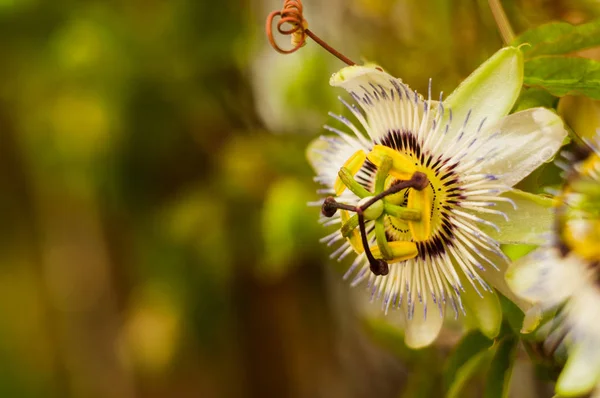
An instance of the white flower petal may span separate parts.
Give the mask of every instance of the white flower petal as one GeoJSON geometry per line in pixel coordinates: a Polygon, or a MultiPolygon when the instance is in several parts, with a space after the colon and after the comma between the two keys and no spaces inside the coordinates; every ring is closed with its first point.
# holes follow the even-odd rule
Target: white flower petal
{"type": "Polygon", "coordinates": [[[585,285],[579,285],[565,305],[565,311],[567,314],[567,320],[569,328],[573,330],[573,339],[576,343],[583,340],[589,341],[596,346],[600,347],[600,325],[598,321],[598,306],[600,303],[600,291],[595,283],[596,275],[594,271],[589,268],[585,269],[582,267],[579,272],[580,277],[584,277],[588,280],[584,281],[585,285]]]}
{"type": "MultiPolygon", "coordinates": [[[[456,90],[444,101],[444,105],[452,110],[452,121],[446,137],[446,142],[452,142],[460,132],[466,117],[469,113],[470,126],[478,126],[484,118],[487,125],[494,123],[504,116],[508,114],[518,97],[523,82],[523,57],[519,49],[512,47],[508,47],[500,50],[484,63],[460,84],[456,90]]],[[[473,131],[477,128],[472,128],[467,131],[473,131]]]]}
{"type": "Polygon", "coordinates": [[[330,136],[326,136],[319,137],[312,141],[307,148],[306,152],[306,156],[309,162],[317,174],[317,181],[323,185],[332,187],[340,169],[351,155],[358,150],[363,149],[363,147],[358,140],[343,133],[339,137],[330,136]]]}
{"type": "Polygon", "coordinates": [[[354,66],[347,67],[332,75],[330,82],[331,86],[341,87],[348,91],[356,102],[361,106],[365,113],[366,118],[362,116],[357,109],[349,108],[360,122],[373,141],[377,141],[381,137],[390,131],[396,129],[410,129],[416,133],[419,129],[422,121],[424,104],[422,97],[414,92],[399,79],[388,74],[378,67],[374,66],[354,66]]]}
{"type": "Polygon", "coordinates": [[[500,182],[509,186],[513,186],[545,162],[550,161],[563,143],[567,133],[560,118],[552,112],[544,108],[533,108],[510,115],[485,129],[481,135],[481,139],[485,142],[468,156],[476,162],[469,172],[490,174],[496,176],[500,182]]]}
{"type": "Polygon", "coordinates": [[[331,144],[321,137],[319,137],[311,141],[306,150],[306,157],[310,164],[318,175],[323,171],[321,167],[329,161],[325,157],[329,150],[330,152],[331,144]]]}
{"type": "Polygon", "coordinates": [[[598,346],[593,344],[579,344],[569,351],[569,357],[565,366],[557,381],[556,390],[560,395],[569,396],[578,396],[589,392],[600,380],[600,350],[598,346]]]}
{"type": "Polygon", "coordinates": [[[438,336],[442,326],[444,318],[439,312],[438,308],[429,295],[427,295],[426,305],[427,311],[425,315],[423,305],[417,305],[412,319],[406,321],[405,342],[410,348],[416,349],[425,347],[431,344],[438,336]]]}
{"type": "Polygon", "coordinates": [[[570,296],[585,283],[587,276],[585,269],[578,261],[570,256],[561,258],[556,248],[541,248],[514,262],[506,273],[506,280],[510,288],[520,296],[535,303],[539,303],[548,308],[560,303],[570,296]]]}

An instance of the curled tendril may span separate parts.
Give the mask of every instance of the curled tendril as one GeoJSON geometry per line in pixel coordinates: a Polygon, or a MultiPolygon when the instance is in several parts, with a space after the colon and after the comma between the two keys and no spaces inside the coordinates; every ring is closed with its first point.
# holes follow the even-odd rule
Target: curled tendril
{"type": "Polygon", "coordinates": [[[306,36],[311,38],[326,50],[348,65],[355,65],[355,63],[333,48],[308,29],[308,24],[303,15],[303,6],[301,0],[284,0],[284,5],[282,10],[272,11],[268,16],[266,22],[266,32],[271,46],[278,52],[284,54],[289,54],[296,51],[306,44],[306,36]],[[275,41],[272,28],[274,19],[279,16],[280,18],[277,24],[277,31],[282,35],[291,35],[292,48],[287,50],[280,47],[275,41]],[[285,28],[285,24],[291,25],[291,28],[285,28]]]}
{"type": "Polygon", "coordinates": [[[303,16],[303,8],[301,0],[285,0],[283,10],[279,10],[273,11],[268,15],[266,25],[266,30],[269,41],[272,47],[278,52],[284,54],[289,54],[296,51],[305,44],[305,32],[308,26],[308,24],[303,16]],[[275,42],[272,30],[273,19],[278,16],[282,17],[277,24],[277,31],[283,35],[292,35],[292,44],[294,47],[288,50],[284,50],[275,42]],[[292,27],[286,30],[284,26],[287,22],[292,27]]]}

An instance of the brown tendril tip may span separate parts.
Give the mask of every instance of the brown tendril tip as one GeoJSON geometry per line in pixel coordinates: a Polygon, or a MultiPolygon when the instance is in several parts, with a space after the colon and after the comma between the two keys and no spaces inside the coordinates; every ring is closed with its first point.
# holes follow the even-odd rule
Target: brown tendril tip
{"type": "Polygon", "coordinates": [[[282,54],[289,54],[296,51],[306,44],[306,36],[311,38],[326,50],[348,65],[355,65],[355,63],[333,48],[308,29],[308,24],[303,15],[303,6],[301,0],[284,0],[284,5],[282,10],[272,11],[268,16],[266,22],[266,32],[271,46],[278,52],[282,54]],[[291,35],[292,48],[287,50],[281,48],[275,41],[272,27],[273,21],[278,16],[281,18],[277,24],[277,31],[282,35],[291,35]],[[284,26],[286,23],[291,26],[288,30],[284,26]]]}

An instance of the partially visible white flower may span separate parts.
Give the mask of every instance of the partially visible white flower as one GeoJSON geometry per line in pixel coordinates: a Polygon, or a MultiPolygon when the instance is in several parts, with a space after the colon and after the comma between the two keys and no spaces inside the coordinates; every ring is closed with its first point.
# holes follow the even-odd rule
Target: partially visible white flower
{"type": "Polygon", "coordinates": [[[566,181],[559,196],[556,214],[556,230],[548,244],[516,262],[507,272],[506,277],[510,287],[518,294],[536,305],[530,313],[527,321],[535,327],[539,320],[531,320],[548,311],[556,311],[558,315],[541,328],[547,333],[546,346],[566,348],[568,359],[555,388],[561,396],[577,396],[588,393],[595,388],[596,394],[600,395],[600,304],[600,152],[597,140],[590,143],[588,150],[569,157],[565,175],[566,181]]]}
{"type": "Polygon", "coordinates": [[[501,320],[500,305],[492,287],[510,295],[502,276],[508,262],[499,247],[500,243],[532,243],[538,239],[539,233],[550,228],[551,217],[547,203],[535,196],[511,190],[512,186],[554,156],[566,135],[560,117],[541,107],[507,116],[517,98],[522,85],[523,69],[522,55],[517,48],[506,48],[499,51],[472,74],[443,102],[431,99],[431,86],[426,99],[409,89],[407,85],[374,66],[354,66],[345,68],[331,77],[331,84],[346,89],[361,109],[342,100],[358,122],[358,126],[343,116],[331,115],[346,126],[350,133],[326,126],[335,136],[323,136],[310,146],[308,156],[317,173],[316,181],[325,186],[321,193],[329,196],[324,206],[325,225],[340,225],[338,230],[323,239],[328,245],[341,244],[332,256],[341,259],[353,253],[357,256],[345,277],[353,275],[352,286],[366,282],[373,299],[381,299],[383,309],[400,308],[406,317],[406,343],[414,348],[429,345],[438,335],[448,306],[455,314],[473,318],[486,335],[493,337],[498,333],[501,320]],[[528,213],[520,213],[512,207],[527,207],[528,213]]]}

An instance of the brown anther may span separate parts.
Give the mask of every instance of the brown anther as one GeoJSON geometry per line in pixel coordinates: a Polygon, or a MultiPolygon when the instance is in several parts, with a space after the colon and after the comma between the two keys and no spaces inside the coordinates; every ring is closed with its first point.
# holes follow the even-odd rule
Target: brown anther
{"type": "Polygon", "coordinates": [[[420,191],[424,189],[428,186],[429,186],[429,181],[426,175],[426,174],[416,171],[413,175],[411,179],[412,183],[413,183],[412,187],[417,190],[420,191]]]}
{"type": "Polygon", "coordinates": [[[369,264],[371,272],[375,275],[377,276],[381,275],[386,276],[389,272],[389,266],[387,262],[381,259],[374,259],[374,261],[369,264]]]}
{"type": "Polygon", "coordinates": [[[289,54],[295,52],[305,44],[306,40],[306,36],[308,36],[333,55],[348,65],[355,65],[355,63],[330,46],[311,31],[308,28],[308,24],[303,15],[303,6],[301,0],[285,0],[282,11],[274,11],[269,14],[266,21],[266,32],[271,46],[278,52],[284,54],[289,54]],[[272,26],[274,18],[280,15],[280,19],[277,25],[277,31],[283,35],[292,35],[292,48],[287,50],[281,49],[274,39],[272,26]],[[282,26],[287,23],[292,27],[287,29],[282,26]]]}
{"type": "Polygon", "coordinates": [[[337,211],[337,206],[334,206],[337,204],[334,198],[330,196],[325,199],[321,208],[321,212],[324,216],[329,218],[334,216],[337,211]]]}

